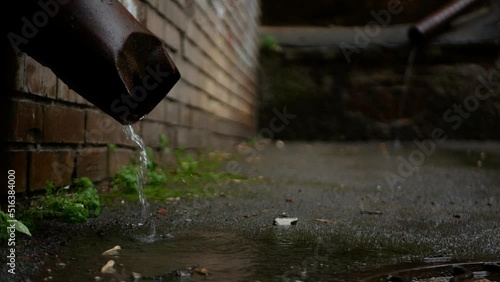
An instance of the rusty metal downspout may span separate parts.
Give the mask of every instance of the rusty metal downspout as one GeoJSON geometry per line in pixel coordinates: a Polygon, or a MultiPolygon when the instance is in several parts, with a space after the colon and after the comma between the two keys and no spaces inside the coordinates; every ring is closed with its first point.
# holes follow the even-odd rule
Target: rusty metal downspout
{"type": "Polygon", "coordinates": [[[409,28],[408,33],[410,41],[414,44],[420,44],[424,42],[445,29],[450,21],[451,21],[473,5],[484,0],[456,0],[443,7],[417,23],[409,28]]]}
{"type": "Polygon", "coordinates": [[[132,16],[117,0],[49,0],[45,1],[25,0],[10,0],[5,3],[1,14],[7,18],[7,35],[12,44],[50,69],[71,88],[93,104],[123,124],[132,124],[148,113],[162,100],[180,78],[180,74],[161,41],[132,16]]]}

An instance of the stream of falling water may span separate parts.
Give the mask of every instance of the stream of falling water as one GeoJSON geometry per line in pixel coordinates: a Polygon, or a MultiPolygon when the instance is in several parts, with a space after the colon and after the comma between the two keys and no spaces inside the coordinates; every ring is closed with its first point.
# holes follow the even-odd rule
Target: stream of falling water
{"type": "MultiPolygon", "coordinates": [[[[141,221],[143,221],[138,224],[141,226],[147,221],[149,214],[149,204],[146,199],[144,191],[145,179],[147,169],[148,161],[148,157],[145,145],[143,139],[136,133],[131,125],[124,125],[124,131],[127,138],[135,142],[139,146],[140,150],[140,165],[139,169],[137,173],[137,189],[142,210],[141,211],[141,221]]],[[[149,239],[153,239],[156,235],[156,228],[154,220],[150,222],[152,231],[149,239]]]]}
{"type": "Polygon", "coordinates": [[[404,81],[402,89],[402,94],[399,107],[399,119],[403,118],[404,113],[406,109],[406,104],[408,99],[408,95],[409,85],[413,69],[413,67],[418,48],[415,46],[413,46],[411,51],[407,62],[407,66],[404,75],[404,81]]]}
{"type": "MultiPolygon", "coordinates": [[[[404,75],[404,79],[402,88],[402,92],[399,104],[398,121],[401,122],[405,114],[407,104],[408,100],[409,90],[409,85],[413,70],[413,67],[417,52],[418,46],[413,46],[409,55],[404,75]]],[[[400,130],[399,127],[396,131],[396,138],[394,141],[394,147],[398,148],[401,146],[400,141],[400,130]]]]}

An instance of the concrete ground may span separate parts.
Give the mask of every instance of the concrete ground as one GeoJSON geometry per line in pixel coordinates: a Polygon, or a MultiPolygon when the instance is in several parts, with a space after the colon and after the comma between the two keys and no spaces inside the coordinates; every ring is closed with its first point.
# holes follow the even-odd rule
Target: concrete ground
{"type": "MultiPolygon", "coordinates": [[[[168,226],[169,230],[188,228],[200,228],[204,230],[231,230],[248,238],[262,242],[264,247],[259,252],[260,266],[275,277],[281,274],[272,265],[282,265],[290,268],[280,275],[300,275],[301,270],[307,270],[309,281],[319,281],[335,272],[335,277],[342,277],[346,280],[357,279],[380,268],[400,267],[407,264],[422,264],[443,261],[500,260],[500,143],[464,143],[448,141],[429,154],[413,144],[395,144],[391,142],[349,144],[303,143],[278,144],[268,144],[254,155],[249,150],[239,161],[243,174],[251,178],[245,182],[227,184],[222,187],[210,186],[206,189],[223,193],[223,197],[190,201],[180,205],[175,216],[174,227],[168,226]],[[272,225],[273,219],[283,214],[298,218],[298,225],[287,228],[272,225]],[[401,181],[393,184],[387,181],[388,175],[401,181]],[[410,160],[419,164],[417,168],[410,164],[410,160]]],[[[427,143],[427,150],[433,147],[427,143]]]]}
{"type": "MultiPolygon", "coordinates": [[[[354,143],[262,143],[257,150],[241,146],[239,156],[230,166],[239,168],[247,180],[208,183],[204,189],[218,196],[206,198],[183,199],[171,204],[153,204],[152,211],[164,207],[169,213],[155,223],[160,236],[173,234],[173,247],[182,245],[176,254],[190,256],[185,260],[194,263],[202,257],[194,251],[201,251],[213,244],[221,244],[209,261],[222,254],[230,257],[216,261],[220,265],[229,265],[245,278],[230,279],[211,277],[219,281],[353,281],[380,271],[438,262],[491,261],[500,259],[500,143],[459,142],[447,141],[428,155],[413,144],[396,144],[392,142],[354,143]],[[184,242],[181,240],[200,234],[237,234],[229,238],[225,235],[214,241],[206,239],[184,242]],[[297,217],[299,224],[292,226],[273,226],[273,220],[279,216],[297,217]],[[393,185],[387,181],[387,175],[399,181],[393,185]],[[240,262],[230,256],[244,256],[240,262]],[[418,163],[418,169],[409,162],[418,163]]],[[[116,244],[119,238],[136,232],[141,210],[136,205],[119,208],[107,208],[99,218],[90,220],[87,224],[69,228],[67,224],[49,223],[38,230],[36,236],[17,248],[25,250],[18,256],[26,262],[19,264],[20,277],[38,272],[48,277],[47,268],[55,269],[61,260],[69,266],[73,260],[94,277],[87,269],[100,269],[99,261],[93,260],[86,266],[82,246],[91,244],[94,251],[116,244]],[[49,261],[41,268],[35,268],[41,261],[49,261]],[[62,251],[62,258],[53,258],[62,251]]],[[[170,257],[173,250],[154,253],[161,262],[180,260],[170,257]]],[[[148,252],[140,249],[130,261],[137,261],[137,256],[148,252]]],[[[74,275],[77,270],[66,267],[69,276],[74,275]]],[[[52,272],[56,281],[81,281],[60,279],[52,272]]],[[[130,244],[130,240],[124,239],[121,244],[130,244]]],[[[153,254],[146,257],[153,262],[153,254]]],[[[154,248],[166,246],[162,243],[154,248]]]]}

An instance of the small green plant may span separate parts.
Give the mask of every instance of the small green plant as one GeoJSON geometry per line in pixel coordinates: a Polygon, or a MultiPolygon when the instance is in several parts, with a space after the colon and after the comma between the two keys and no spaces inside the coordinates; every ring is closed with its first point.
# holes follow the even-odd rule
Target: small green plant
{"type": "Polygon", "coordinates": [[[189,175],[193,175],[198,174],[198,161],[197,161],[191,156],[187,155],[187,156],[180,157],[178,160],[178,165],[176,169],[177,174],[189,175]]]}
{"type": "Polygon", "coordinates": [[[112,152],[116,151],[117,145],[115,144],[108,144],[107,146],[112,152]]]}
{"type": "Polygon", "coordinates": [[[66,222],[84,222],[90,217],[94,217],[99,215],[101,211],[101,206],[98,193],[90,179],[85,177],[79,179],[75,179],[71,186],[65,186],[58,190],[57,191],[52,182],[48,183],[46,186],[46,195],[41,197],[39,205],[35,212],[35,215],[41,218],[56,218],[66,222]]]}
{"type": "Polygon", "coordinates": [[[167,135],[163,134],[162,133],[159,137],[159,147],[162,152],[167,153],[170,151],[169,146],[170,142],[167,135]]]}
{"type": "MultiPolygon", "coordinates": [[[[124,193],[131,194],[137,192],[137,188],[138,180],[137,176],[141,168],[139,164],[133,163],[130,165],[123,166],[120,170],[115,176],[112,182],[113,187],[124,193]]],[[[149,159],[147,164],[147,168],[145,174],[145,182],[148,184],[157,185],[166,184],[167,179],[164,168],[154,161],[154,156],[153,149],[147,146],[146,151],[149,159]]]]}
{"type": "MultiPolygon", "coordinates": [[[[12,224],[8,221],[13,219],[7,214],[2,211],[0,211],[0,241],[7,241],[9,237],[8,229],[11,225],[12,224]]],[[[13,221],[15,231],[31,236],[31,234],[28,228],[21,221],[15,221],[14,223],[13,221]]]]}
{"type": "Polygon", "coordinates": [[[115,176],[112,183],[113,187],[114,187],[125,193],[135,193],[137,190],[137,173],[139,172],[140,166],[131,164],[133,165],[127,165],[122,167],[115,176]]]}
{"type": "MultiPolygon", "coordinates": [[[[207,185],[220,185],[221,180],[230,179],[243,179],[242,176],[220,171],[221,162],[226,160],[231,156],[229,154],[215,151],[207,152],[198,152],[195,157],[183,148],[172,150],[175,165],[166,167],[160,164],[155,161],[153,149],[147,147],[147,154],[149,158],[145,175],[144,193],[148,201],[163,201],[168,198],[172,197],[200,195],[208,196],[213,194],[207,193],[207,185]]],[[[140,167],[136,160],[131,160],[131,164],[122,167],[113,179],[112,184],[113,190],[109,193],[101,195],[107,203],[113,204],[113,199],[118,197],[128,201],[137,201],[137,175],[140,170],[140,167]]]]}
{"type": "Polygon", "coordinates": [[[273,52],[277,52],[281,50],[281,48],[278,43],[277,39],[272,35],[268,34],[269,35],[266,35],[262,38],[260,46],[262,51],[267,52],[269,51],[273,52]]]}

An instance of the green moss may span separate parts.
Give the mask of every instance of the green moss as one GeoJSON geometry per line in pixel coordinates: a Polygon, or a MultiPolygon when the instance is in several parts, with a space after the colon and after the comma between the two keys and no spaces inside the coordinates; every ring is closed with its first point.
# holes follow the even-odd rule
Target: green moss
{"type": "Polygon", "coordinates": [[[53,218],[67,222],[84,222],[90,217],[95,217],[99,215],[101,211],[101,205],[98,193],[90,179],[85,177],[79,179],[75,179],[71,185],[56,189],[52,183],[48,183],[46,187],[46,194],[32,199],[33,203],[35,204],[36,208],[32,210],[32,215],[37,218],[53,218]]]}
{"type": "MultiPolygon", "coordinates": [[[[189,153],[184,149],[178,149],[173,151],[174,165],[169,167],[163,166],[154,161],[152,148],[147,149],[150,160],[148,163],[145,180],[144,192],[148,201],[153,202],[164,201],[169,198],[182,197],[205,196],[211,196],[215,194],[213,189],[206,188],[215,185],[224,180],[233,179],[243,179],[242,176],[229,173],[219,170],[220,164],[229,157],[228,155],[217,151],[207,152],[189,153]]],[[[122,167],[113,179],[112,183],[112,192],[100,195],[106,204],[112,204],[117,198],[127,201],[138,201],[137,188],[137,174],[140,168],[136,163],[122,167]]]]}

